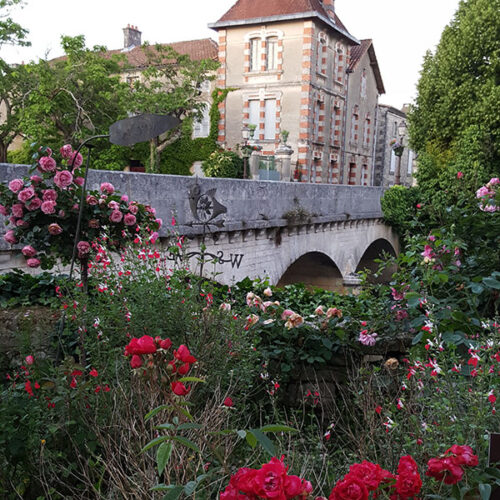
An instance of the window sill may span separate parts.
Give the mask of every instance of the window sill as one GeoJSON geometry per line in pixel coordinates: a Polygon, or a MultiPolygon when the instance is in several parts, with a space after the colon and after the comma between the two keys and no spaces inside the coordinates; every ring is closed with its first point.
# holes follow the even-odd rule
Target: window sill
{"type": "Polygon", "coordinates": [[[255,71],[245,72],[244,71],[243,76],[249,77],[254,76],[270,76],[279,75],[283,74],[283,70],[269,70],[267,71],[255,71]]]}

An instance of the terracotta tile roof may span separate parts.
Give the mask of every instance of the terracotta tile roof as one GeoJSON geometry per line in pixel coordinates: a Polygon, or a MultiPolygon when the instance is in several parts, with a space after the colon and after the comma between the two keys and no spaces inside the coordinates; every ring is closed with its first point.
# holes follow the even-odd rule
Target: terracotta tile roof
{"type": "MultiPolygon", "coordinates": [[[[164,44],[160,44],[165,47],[169,46],[181,55],[188,55],[192,60],[197,61],[208,59],[218,60],[218,46],[216,42],[209,38],[196,40],[184,41],[164,44]]],[[[146,66],[148,60],[146,52],[141,45],[130,50],[117,49],[109,50],[104,53],[104,57],[109,57],[121,54],[125,56],[128,63],[132,68],[142,68],[146,66]]],[[[65,60],[67,56],[63,56],[52,60],[54,62],[65,60]]],[[[149,46],[154,52],[154,45],[149,46]]]]}
{"type": "Polygon", "coordinates": [[[357,41],[347,30],[336,14],[330,17],[321,0],[238,0],[217,22],[209,25],[210,27],[215,28],[225,26],[241,24],[247,24],[252,20],[259,20],[265,18],[285,17],[283,18],[300,17],[302,13],[304,18],[318,16],[330,21],[332,25],[349,38],[356,42],[357,41]]]}
{"type": "Polygon", "coordinates": [[[361,43],[351,49],[351,53],[349,69],[352,73],[356,68],[363,55],[368,52],[370,60],[370,65],[373,70],[376,81],[377,87],[379,94],[384,94],[385,90],[377,60],[373,43],[372,39],[365,39],[360,41],[361,43]]]}

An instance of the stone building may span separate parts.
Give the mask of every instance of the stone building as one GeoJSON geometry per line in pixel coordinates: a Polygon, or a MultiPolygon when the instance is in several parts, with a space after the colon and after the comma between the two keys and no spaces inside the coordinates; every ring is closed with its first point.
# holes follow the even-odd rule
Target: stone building
{"type": "MultiPolygon", "coordinates": [[[[394,153],[390,144],[391,140],[399,140],[398,133],[398,128],[401,123],[406,121],[406,113],[393,107],[382,104],[378,106],[378,113],[377,120],[378,122],[377,131],[375,161],[374,180],[373,185],[380,186],[390,186],[395,184],[395,177],[399,163],[399,159],[394,153]]],[[[410,186],[414,185],[415,153],[407,146],[407,136],[404,141],[405,148],[401,158],[400,169],[400,184],[410,186]]]]}
{"type": "Polygon", "coordinates": [[[289,131],[289,143],[294,151],[294,177],[306,182],[370,184],[375,133],[375,115],[378,95],[384,91],[371,40],[359,42],[342,23],[335,12],[334,0],[239,0],[218,21],[210,25],[219,34],[219,66],[217,87],[234,89],[221,106],[221,120],[219,124],[219,143],[231,148],[242,142],[242,127],[250,125],[255,127],[254,141],[262,148],[262,155],[273,155],[280,144],[280,133],[289,131]],[[348,99],[350,91],[355,98],[352,102],[348,99]]]}

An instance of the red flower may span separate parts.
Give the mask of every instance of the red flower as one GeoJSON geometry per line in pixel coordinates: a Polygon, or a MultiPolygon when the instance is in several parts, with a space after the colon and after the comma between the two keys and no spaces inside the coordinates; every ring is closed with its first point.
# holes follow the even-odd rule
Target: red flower
{"type": "Polygon", "coordinates": [[[189,372],[190,368],[190,364],[188,363],[184,363],[184,364],[180,366],[177,370],[178,374],[182,376],[186,375],[189,372]]]}
{"type": "Polygon", "coordinates": [[[422,481],[418,473],[410,474],[412,473],[405,473],[397,476],[395,487],[399,497],[404,498],[408,498],[415,497],[419,493],[422,486],[422,481]]]}
{"type": "Polygon", "coordinates": [[[432,477],[439,481],[444,481],[444,483],[450,485],[458,483],[462,479],[464,471],[461,466],[453,463],[452,459],[448,458],[431,458],[428,462],[428,468],[426,472],[426,476],[432,477]]]}
{"type": "Polygon", "coordinates": [[[28,379],[25,383],[25,390],[29,395],[31,398],[34,394],[32,388],[31,383],[28,379]]]}
{"type": "Polygon", "coordinates": [[[446,451],[444,455],[448,455],[450,453],[456,456],[451,458],[454,464],[460,465],[473,466],[478,466],[478,456],[474,454],[472,448],[466,445],[462,446],[454,445],[446,451]]]}
{"type": "Polygon", "coordinates": [[[378,414],[381,414],[382,410],[382,408],[380,405],[375,408],[375,412],[378,414]]]}
{"type": "Polygon", "coordinates": [[[397,471],[401,475],[418,474],[418,467],[414,459],[409,455],[400,458],[397,471]]]}
{"type": "Polygon", "coordinates": [[[168,350],[172,345],[172,341],[168,338],[164,340],[161,340],[160,343],[160,348],[166,350],[168,350]]]}
{"type": "Polygon", "coordinates": [[[71,381],[70,386],[72,388],[76,388],[77,384],[76,378],[74,376],[71,381]]]}
{"type": "Polygon", "coordinates": [[[141,357],[137,355],[133,355],[131,359],[130,364],[132,369],[140,368],[142,365],[142,361],[141,357]]]}
{"type": "Polygon", "coordinates": [[[362,480],[355,476],[349,474],[344,477],[344,479],[337,482],[332,491],[329,497],[329,500],[368,500],[368,491],[362,480]]]}
{"type": "Polygon", "coordinates": [[[125,348],[125,355],[135,355],[152,354],[156,352],[157,348],[153,338],[145,334],[142,338],[133,338],[125,348]]]}
{"type": "Polygon", "coordinates": [[[174,351],[174,357],[184,363],[194,363],[197,361],[195,357],[191,355],[191,354],[188,348],[184,345],[180,345],[178,349],[174,351]]]}
{"type": "Polygon", "coordinates": [[[284,486],[286,498],[297,498],[295,497],[307,498],[310,493],[312,493],[312,486],[310,482],[300,478],[300,477],[294,475],[290,475],[285,477],[285,481],[284,486]]]}
{"type": "Polygon", "coordinates": [[[287,468],[286,469],[282,461],[278,459],[274,456],[269,463],[265,464],[256,472],[254,480],[255,488],[254,492],[259,496],[266,499],[286,500],[284,489],[287,468]]]}
{"type": "Polygon", "coordinates": [[[190,390],[190,388],[186,388],[184,384],[180,382],[172,382],[171,386],[174,393],[175,394],[179,396],[184,396],[188,394],[190,390]]]}
{"type": "Polygon", "coordinates": [[[93,377],[97,377],[98,375],[98,373],[96,369],[94,367],[89,373],[89,375],[93,377]]]}
{"type": "Polygon", "coordinates": [[[375,464],[365,460],[361,463],[357,463],[350,466],[348,477],[357,477],[364,483],[366,487],[369,491],[373,491],[377,489],[382,479],[387,476],[387,474],[391,475],[388,471],[384,471],[378,464],[375,464]]]}
{"type": "Polygon", "coordinates": [[[233,405],[233,401],[230,397],[226,397],[223,403],[224,406],[228,407],[232,407],[233,405]]]}

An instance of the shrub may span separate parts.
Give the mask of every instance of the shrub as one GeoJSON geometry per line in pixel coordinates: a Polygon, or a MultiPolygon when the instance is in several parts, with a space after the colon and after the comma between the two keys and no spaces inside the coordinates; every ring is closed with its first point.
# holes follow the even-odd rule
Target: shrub
{"type": "Polygon", "coordinates": [[[213,152],[203,163],[203,171],[207,177],[235,178],[242,178],[243,174],[243,161],[235,152],[223,150],[213,152]]]}

